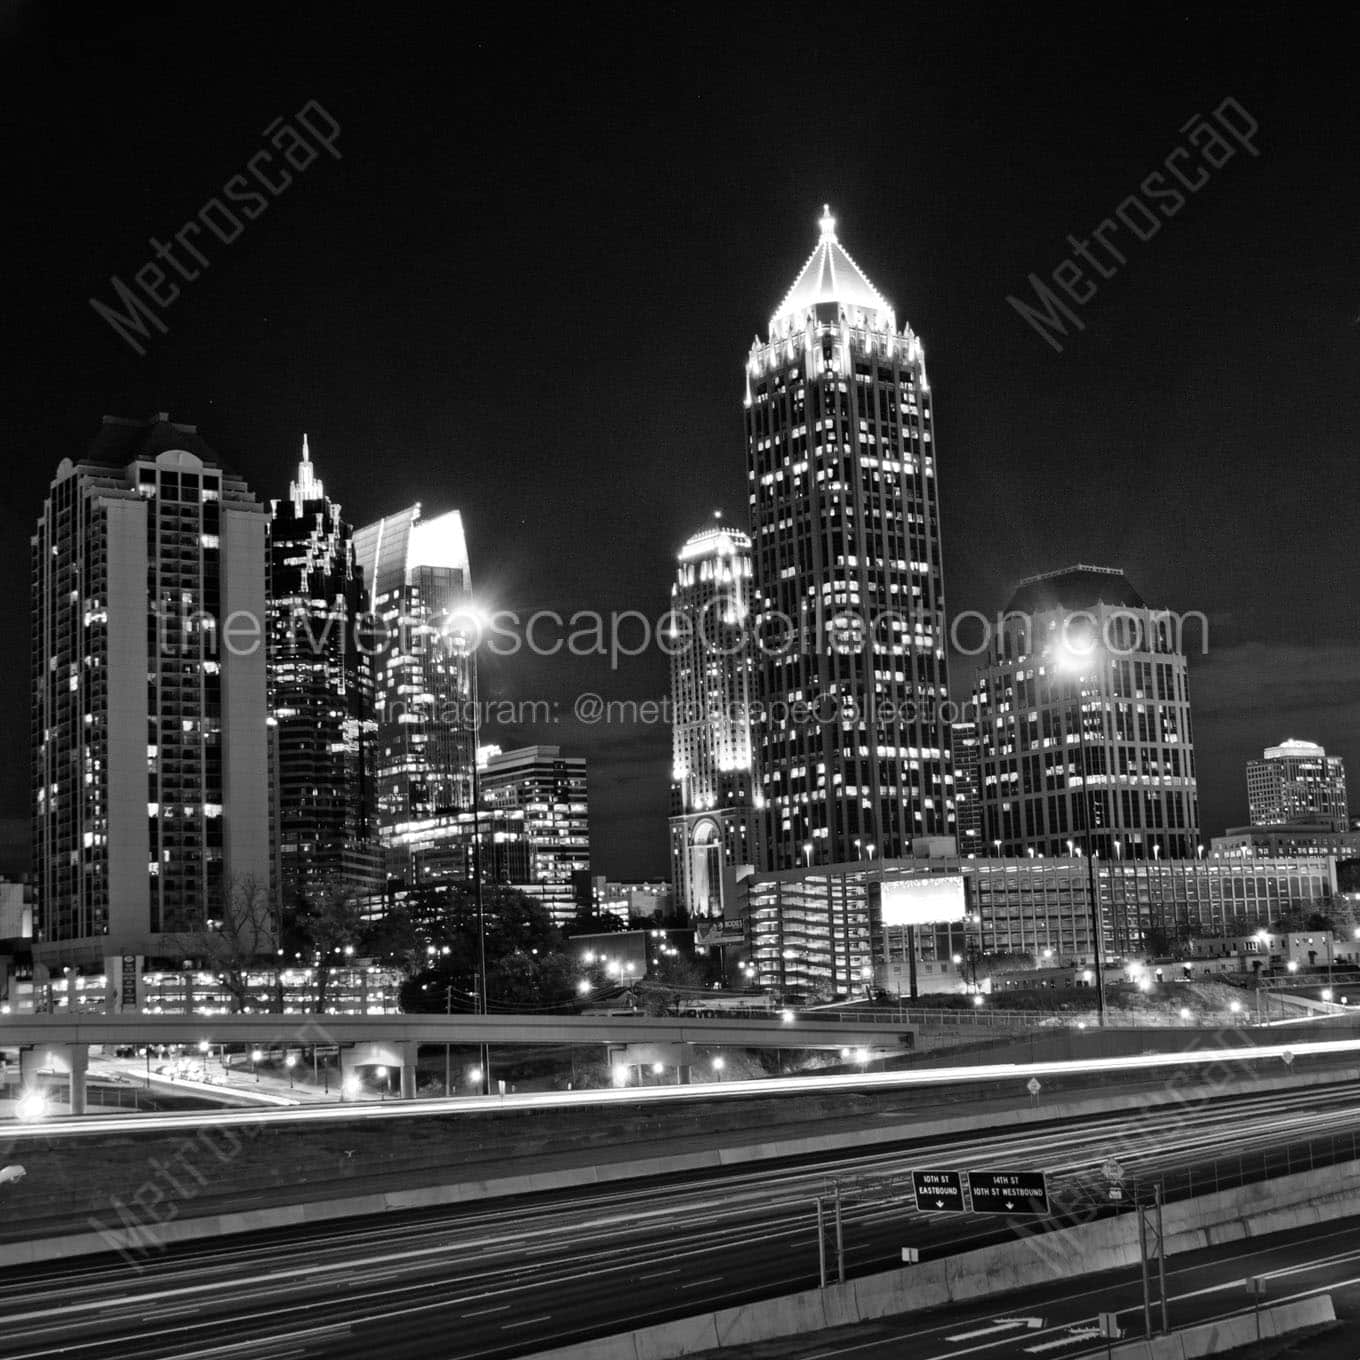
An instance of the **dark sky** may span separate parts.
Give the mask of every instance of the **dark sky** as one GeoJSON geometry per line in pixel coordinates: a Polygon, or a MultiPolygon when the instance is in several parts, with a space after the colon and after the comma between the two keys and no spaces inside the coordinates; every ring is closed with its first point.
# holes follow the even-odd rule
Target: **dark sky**
{"type": "MultiPolygon", "coordinates": [[[[813,245],[822,201],[833,204],[843,243],[924,341],[935,399],[950,612],[999,609],[1017,577],[1081,560],[1123,567],[1152,603],[1210,617],[1208,654],[1191,658],[1205,832],[1245,819],[1244,758],[1287,735],[1319,740],[1360,771],[1360,569],[1354,543],[1360,342],[1360,154],[1351,44],[1322,8],[1102,6],[1077,17],[1032,6],[590,6],[441,6],[415,17],[400,6],[138,7],[50,4],[3,7],[6,370],[0,412],[9,452],[0,557],[9,663],[1,673],[0,810],[10,854],[27,839],[28,536],[57,461],[86,447],[103,415],[167,412],[199,428],[262,497],[283,494],[305,429],[321,474],[356,523],[410,503],[464,512],[478,589],[498,608],[664,611],[675,549],[717,506],[745,518],[740,365],[813,245]],[[1057,354],[1006,304],[1032,271],[1046,275],[1185,140],[1182,125],[1233,96],[1260,123],[1257,158],[1240,151],[1146,245],[1121,238],[1127,261],[1080,312],[1086,327],[1057,354]],[[315,99],[341,124],[339,161],[323,155],[230,244],[203,242],[209,265],[161,315],[168,328],[138,357],[88,305],[135,271],[266,143],[265,127],[315,99]]],[[[487,696],[558,703],[559,721],[499,738],[555,741],[591,759],[596,872],[664,875],[670,731],[659,724],[580,725],[570,713],[577,694],[659,699],[667,682],[657,651],[612,669],[606,660],[502,660],[483,679],[487,696]]]]}

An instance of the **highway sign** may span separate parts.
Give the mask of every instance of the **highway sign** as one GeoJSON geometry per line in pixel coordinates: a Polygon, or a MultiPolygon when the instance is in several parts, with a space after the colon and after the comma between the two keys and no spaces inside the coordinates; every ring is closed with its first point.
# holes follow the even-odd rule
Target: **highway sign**
{"type": "Polygon", "coordinates": [[[1037,1096],[1042,1089],[1042,1085],[1037,1078],[1032,1076],[1028,1082],[1026,1088],[1031,1096],[1037,1096]]]}
{"type": "Polygon", "coordinates": [[[912,1172],[913,1189],[918,1210],[924,1212],[961,1212],[965,1210],[961,1172],[953,1170],[917,1170],[912,1172]]]}
{"type": "Polygon", "coordinates": [[[1108,1157],[1103,1164],[1101,1170],[1106,1179],[1113,1182],[1121,1182],[1124,1178],[1123,1166],[1113,1157],[1108,1157]]]}
{"type": "Polygon", "coordinates": [[[980,1213],[1032,1214],[1046,1215],[1049,1211],[1047,1180],[1045,1173],[1033,1171],[970,1171],[968,1175],[973,1211],[980,1213]]]}

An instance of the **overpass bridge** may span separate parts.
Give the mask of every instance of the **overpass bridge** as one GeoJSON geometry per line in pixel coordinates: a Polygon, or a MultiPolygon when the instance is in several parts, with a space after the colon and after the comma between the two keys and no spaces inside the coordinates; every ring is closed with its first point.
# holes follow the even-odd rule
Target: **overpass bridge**
{"type": "Polygon", "coordinates": [[[774,1050],[855,1048],[877,1057],[915,1047],[915,1025],[863,1022],[849,1016],[788,1014],[790,1018],[707,1018],[514,1015],[355,1015],[299,1014],[154,1015],[123,1013],[71,1015],[13,1015],[0,1017],[0,1049],[18,1049],[23,1083],[46,1070],[70,1077],[72,1113],[82,1113],[89,1049],[93,1046],[219,1045],[273,1048],[336,1047],[344,1074],[362,1066],[382,1065],[401,1070],[401,1096],[414,1098],[416,1061],[420,1046],[600,1046],[638,1062],[638,1052],[665,1053],[687,1081],[688,1057],[693,1045],[774,1050]]]}

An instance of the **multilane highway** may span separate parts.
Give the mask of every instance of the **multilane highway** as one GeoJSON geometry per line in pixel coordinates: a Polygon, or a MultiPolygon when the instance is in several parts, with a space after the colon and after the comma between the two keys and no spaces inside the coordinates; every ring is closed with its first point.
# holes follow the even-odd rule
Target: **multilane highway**
{"type": "MultiPolygon", "coordinates": [[[[1132,1177],[1173,1172],[1227,1153],[1241,1156],[1244,1169],[1268,1150],[1360,1126],[1350,1084],[1113,1115],[876,1148],[872,1154],[634,1182],[606,1193],[595,1189],[497,1202],[484,1209],[442,1210],[226,1240],[127,1259],[112,1257],[0,1274],[0,1356],[27,1358],[185,1357],[257,1360],[308,1356],[460,1359],[521,1355],[560,1341],[577,1340],[816,1284],[818,1259],[813,1202],[830,1177],[899,1174],[914,1166],[1031,1167],[1047,1170],[1066,1206],[1078,1205],[1094,1192],[1097,1169],[1113,1154],[1132,1177]]],[[[907,1201],[847,1204],[844,1233],[849,1274],[895,1267],[903,1245],[917,1245],[924,1258],[979,1245],[1013,1230],[1006,1220],[918,1214],[907,1201]]]]}

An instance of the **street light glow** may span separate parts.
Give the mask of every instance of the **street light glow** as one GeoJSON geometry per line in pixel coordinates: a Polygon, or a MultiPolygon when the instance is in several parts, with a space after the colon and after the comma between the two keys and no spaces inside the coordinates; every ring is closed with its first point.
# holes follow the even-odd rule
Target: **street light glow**
{"type": "Polygon", "coordinates": [[[35,1088],[27,1092],[17,1101],[15,1110],[17,1118],[22,1122],[38,1122],[48,1115],[46,1094],[43,1090],[35,1088]]]}

